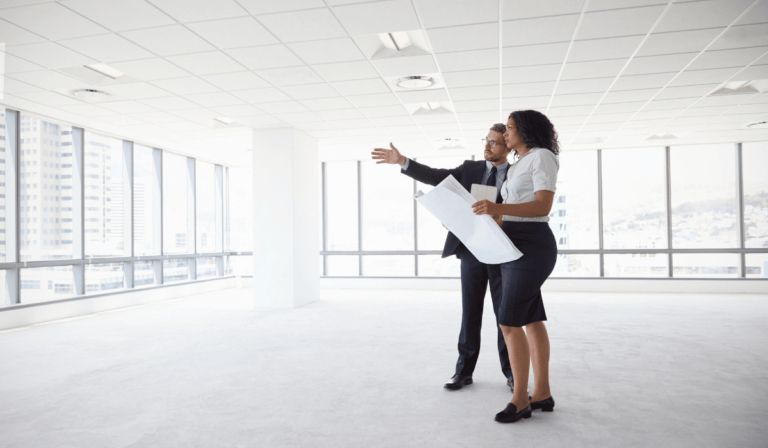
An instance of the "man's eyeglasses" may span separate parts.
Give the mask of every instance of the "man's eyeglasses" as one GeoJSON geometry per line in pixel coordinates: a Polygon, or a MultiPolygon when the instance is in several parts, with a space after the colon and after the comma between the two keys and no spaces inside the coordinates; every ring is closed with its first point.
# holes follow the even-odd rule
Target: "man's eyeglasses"
{"type": "Polygon", "coordinates": [[[485,145],[489,145],[493,148],[497,145],[502,145],[503,143],[487,139],[488,138],[483,138],[482,140],[485,145]]]}

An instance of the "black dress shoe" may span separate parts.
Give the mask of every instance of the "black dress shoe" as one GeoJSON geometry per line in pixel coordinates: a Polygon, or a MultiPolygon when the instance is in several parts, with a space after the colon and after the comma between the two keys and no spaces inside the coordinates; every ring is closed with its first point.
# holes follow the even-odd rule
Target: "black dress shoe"
{"type": "Polygon", "coordinates": [[[456,374],[452,377],[451,381],[445,384],[444,388],[451,390],[458,390],[465,386],[465,385],[469,385],[473,383],[472,377],[456,374]]]}
{"type": "MultiPolygon", "coordinates": [[[[535,402],[531,402],[530,405],[531,409],[534,410],[540,409],[545,412],[552,412],[555,404],[554,398],[550,396],[549,398],[535,402]]],[[[529,395],[529,401],[531,398],[529,395]]]]}
{"type": "Polygon", "coordinates": [[[526,419],[531,417],[531,406],[529,405],[518,413],[515,404],[508,403],[505,409],[497,414],[496,415],[494,420],[498,422],[505,423],[512,423],[517,421],[522,418],[526,419]]]}

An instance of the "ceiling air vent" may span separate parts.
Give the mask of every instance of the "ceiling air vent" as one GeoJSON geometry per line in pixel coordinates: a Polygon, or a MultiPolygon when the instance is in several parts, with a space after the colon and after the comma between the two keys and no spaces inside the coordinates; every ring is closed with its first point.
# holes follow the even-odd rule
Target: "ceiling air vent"
{"type": "Polygon", "coordinates": [[[668,134],[661,134],[663,135],[655,134],[645,139],[646,140],[661,140],[678,139],[678,137],[672,134],[666,133],[668,134]]]}
{"type": "Polygon", "coordinates": [[[718,88],[708,96],[734,95],[749,94],[758,94],[765,90],[768,85],[768,80],[754,80],[752,81],[734,81],[723,83],[718,88]]]}
{"type": "Polygon", "coordinates": [[[93,89],[79,89],[71,91],[72,95],[80,99],[87,101],[95,101],[108,99],[112,96],[110,93],[93,89]]]}

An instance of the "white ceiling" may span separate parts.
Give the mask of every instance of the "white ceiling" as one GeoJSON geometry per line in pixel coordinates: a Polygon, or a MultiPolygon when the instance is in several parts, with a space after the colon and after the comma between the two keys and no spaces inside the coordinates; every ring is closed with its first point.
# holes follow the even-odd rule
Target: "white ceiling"
{"type": "Polygon", "coordinates": [[[321,158],[365,157],[369,149],[393,141],[410,154],[437,154],[432,142],[447,138],[464,139],[468,150],[476,152],[489,127],[517,109],[535,108],[549,115],[559,132],[564,149],[767,139],[768,131],[743,129],[746,123],[767,118],[768,94],[708,96],[725,81],[768,79],[768,0],[663,1],[659,0],[199,0],[4,0],[0,5],[0,43],[5,42],[5,105],[205,158],[236,164],[251,147],[251,129],[292,125],[316,137],[321,143],[321,158]],[[376,33],[407,31],[423,41],[424,52],[385,58],[375,56],[379,45],[376,33]],[[93,85],[71,76],[73,68],[102,62],[127,74],[127,82],[93,85]],[[429,74],[439,81],[435,88],[407,92],[394,84],[398,77],[429,74]],[[111,100],[87,103],[66,94],[77,88],[96,88],[113,94],[111,100]],[[451,113],[413,115],[418,103],[438,102],[451,113]],[[226,115],[243,125],[213,129],[210,119],[226,115]],[[645,140],[652,135],[677,135],[675,140],[645,140]]]}

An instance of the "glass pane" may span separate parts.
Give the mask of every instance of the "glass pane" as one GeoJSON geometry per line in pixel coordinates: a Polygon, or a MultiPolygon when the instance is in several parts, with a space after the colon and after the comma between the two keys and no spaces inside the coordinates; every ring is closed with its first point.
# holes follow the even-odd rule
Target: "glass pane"
{"type": "Polygon", "coordinates": [[[421,277],[461,277],[460,266],[460,260],[453,256],[442,259],[440,255],[418,255],[418,275],[421,277]]]}
{"type": "Polygon", "coordinates": [[[72,195],[73,179],[72,128],[21,115],[20,128],[20,177],[19,181],[20,219],[20,239],[21,261],[57,259],[71,259],[73,254],[72,237],[72,195]]]}
{"type": "Polygon", "coordinates": [[[154,149],[142,146],[134,145],[134,152],[134,254],[138,256],[155,254],[154,247],[154,205],[160,198],[155,198],[154,149]]]}
{"type": "Polygon", "coordinates": [[[328,225],[327,236],[327,250],[331,251],[338,250],[358,250],[358,199],[357,176],[357,162],[352,161],[348,162],[326,162],[327,220],[328,225]]]}
{"type": "Polygon", "coordinates": [[[7,306],[11,304],[11,299],[9,295],[8,287],[7,282],[7,270],[0,270],[0,307],[7,306]]]}
{"type": "Polygon", "coordinates": [[[189,277],[188,264],[189,259],[169,259],[167,260],[163,260],[163,278],[164,283],[170,283],[188,280],[189,277]]]}
{"type": "Polygon", "coordinates": [[[124,230],[123,215],[123,171],[122,140],[106,137],[86,131],[85,135],[84,158],[84,212],[85,252],[87,256],[101,257],[123,255],[123,234],[124,230]]]}
{"type": "Polygon", "coordinates": [[[235,167],[229,169],[230,177],[231,200],[237,201],[237,206],[230,207],[230,245],[232,251],[245,252],[253,251],[253,184],[252,177],[253,169],[250,167],[235,167]]]}
{"type": "Polygon", "coordinates": [[[413,277],[415,273],[415,265],[413,256],[404,255],[372,255],[362,257],[363,269],[363,276],[408,277],[413,277]]]}
{"type": "MultiPolygon", "coordinates": [[[[417,208],[418,244],[418,250],[442,250],[444,246],[446,237],[448,232],[436,218],[424,208],[420,206],[417,208]]],[[[418,162],[434,168],[454,168],[459,166],[468,158],[464,156],[451,156],[449,157],[425,157],[416,159],[418,162]]],[[[425,193],[432,190],[435,187],[417,182],[417,189],[425,193]]]]}
{"type": "Polygon", "coordinates": [[[362,222],[363,250],[414,250],[414,223],[413,208],[414,200],[413,183],[411,179],[399,173],[399,166],[383,165],[376,165],[374,161],[363,161],[362,166],[362,222]]]}
{"type": "Polygon", "coordinates": [[[558,254],[556,265],[550,277],[600,277],[599,264],[599,255],[595,254],[558,254]]]}
{"type": "Polygon", "coordinates": [[[216,228],[215,203],[214,164],[198,161],[196,163],[196,211],[197,253],[209,253],[216,252],[216,228]]]}
{"type": "Polygon", "coordinates": [[[187,158],[169,153],[163,152],[163,238],[163,249],[165,254],[188,253],[187,231],[188,227],[187,203],[188,199],[187,158]]]}
{"type": "Polygon", "coordinates": [[[734,144],[720,144],[672,147],[670,164],[671,180],[673,248],[712,248],[739,247],[737,224],[737,200],[735,154],[734,144]]]}
{"type": "Polygon", "coordinates": [[[764,253],[758,254],[746,254],[745,259],[746,277],[751,278],[768,278],[768,254],[764,253]]]}
{"type": "Polygon", "coordinates": [[[703,278],[734,278],[738,277],[738,270],[739,258],[738,254],[673,254],[673,277],[703,278]]]}
{"type": "Polygon", "coordinates": [[[230,215],[230,205],[229,182],[229,172],[227,167],[222,167],[223,177],[223,204],[222,202],[223,210],[223,251],[230,251],[230,227],[229,223],[230,215]]]}
{"type": "Polygon", "coordinates": [[[560,156],[560,167],[558,175],[557,187],[549,223],[558,243],[558,249],[597,249],[599,245],[599,238],[597,174],[597,151],[573,151],[571,152],[562,152],[560,156]]]}
{"type": "Polygon", "coordinates": [[[743,176],[744,206],[745,248],[768,248],[768,174],[768,143],[743,143],[742,148],[743,176]]]}
{"type": "Polygon", "coordinates": [[[253,277],[253,256],[230,256],[230,267],[231,273],[237,276],[253,277]]]}
{"type": "Polygon", "coordinates": [[[336,256],[329,255],[327,258],[327,276],[359,276],[360,269],[359,268],[359,257],[355,255],[334,255],[336,256]]]}
{"type": "Polygon", "coordinates": [[[216,257],[202,257],[196,259],[196,274],[198,279],[204,278],[217,277],[216,262],[216,257]]]}
{"type": "MultiPolygon", "coordinates": [[[[11,207],[14,205],[10,197],[6,199],[6,159],[10,157],[6,152],[6,141],[7,137],[5,115],[5,109],[0,107],[0,261],[8,261],[6,258],[6,206],[11,207]]],[[[2,286],[5,287],[5,271],[2,271],[2,286]]],[[[4,305],[3,297],[0,297],[0,306],[4,305]]],[[[7,291],[2,293],[7,297],[7,291]]]]}
{"type": "Polygon", "coordinates": [[[604,273],[605,277],[668,277],[668,254],[641,254],[608,254],[604,255],[604,273]]]}
{"type": "Polygon", "coordinates": [[[136,261],[134,264],[134,287],[141,287],[150,286],[156,284],[155,278],[154,263],[153,261],[136,261]]]}
{"type": "Polygon", "coordinates": [[[97,293],[108,290],[123,289],[125,286],[125,280],[124,276],[123,263],[111,263],[107,264],[97,264],[85,265],[86,294],[91,293],[97,293]]]}
{"type": "Polygon", "coordinates": [[[640,148],[602,151],[604,249],[642,249],[667,248],[666,205],[666,156],[664,148],[640,148]]]}
{"type": "Polygon", "coordinates": [[[21,279],[21,298],[20,300],[22,304],[42,302],[66,298],[75,295],[74,280],[72,266],[63,266],[59,267],[54,267],[32,268],[22,269],[20,275],[21,279]]]}

